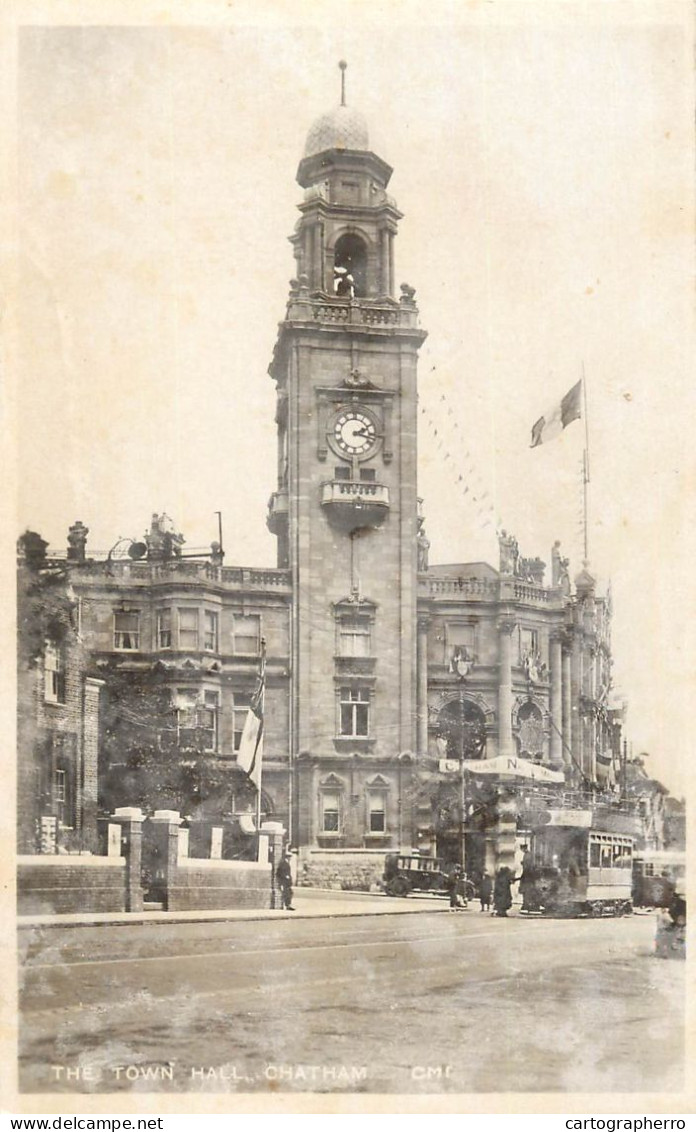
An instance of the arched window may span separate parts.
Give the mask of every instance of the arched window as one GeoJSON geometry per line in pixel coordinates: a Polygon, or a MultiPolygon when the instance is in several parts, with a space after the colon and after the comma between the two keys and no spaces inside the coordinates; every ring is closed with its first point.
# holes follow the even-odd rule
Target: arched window
{"type": "Polygon", "coordinates": [[[444,705],[439,714],[440,733],[446,741],[448,759],[479,759],[485,756],[486,741],[485,718],[480,708],[466,700],[454,700],[444,705]]]}
{"type": "Polygon", "coordinates": [[[520,757],[539,761],[543,756],[544,742],[544,731],[542,714],[538,706],[531,702],[527,702],[520,709],[518,715],[518,744],[520,757]]]}
{"type": "Polygon", "coordinates": [[[337,241],[334,254],[334,279],[333,283],[334,291],[337,296],[349,298],[356,297],[362,297],[366,296],[367,253],[364,241],[359,237],[353,234],[346,234],[337,241]]]}

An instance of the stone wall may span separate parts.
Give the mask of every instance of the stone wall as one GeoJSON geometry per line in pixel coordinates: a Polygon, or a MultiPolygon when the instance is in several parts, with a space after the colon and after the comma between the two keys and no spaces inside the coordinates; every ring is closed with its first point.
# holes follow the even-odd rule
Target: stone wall
{"type": "Polygon", "coordinates": [[[385,856],[384,851],[359,853],[320,851],[316,851],[305,857],[299,864],[297,880],[298,885],[309,887],[350,891],[381,891],[385,856]]]}

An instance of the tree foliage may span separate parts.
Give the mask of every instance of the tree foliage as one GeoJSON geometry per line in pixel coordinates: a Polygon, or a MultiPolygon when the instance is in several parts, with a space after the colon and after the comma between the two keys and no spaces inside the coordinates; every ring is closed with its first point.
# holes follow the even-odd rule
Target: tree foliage
{"type": "Polygon", "coordinates": [[[147,673],[122,671],[110,664],[108,670],[101,669],[100,674],[106,681],[102,718],[102,730],[99,802],[102,812],[111,813],[118,806],[140,806],[143,810],[173,809],[185,816],[200,817],[224,814],[234,808],[254,803],[254,789],[234,763],[228,763],[205,751],[205,731],[193,728],[183,740],[177,727],[177,710],[164,674],[155,670],[147,673]]]}

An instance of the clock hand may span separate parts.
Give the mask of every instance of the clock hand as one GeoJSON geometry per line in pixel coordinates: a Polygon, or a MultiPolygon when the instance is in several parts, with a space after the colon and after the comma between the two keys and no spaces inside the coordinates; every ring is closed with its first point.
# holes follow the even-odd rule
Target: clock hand
{"type": "Polygon", "coordinates": [[[354,435],[359,436],[373,438],[384,438],[384,434],[379,434],[375,432],[364,429],[354,430],[354,435]]]}

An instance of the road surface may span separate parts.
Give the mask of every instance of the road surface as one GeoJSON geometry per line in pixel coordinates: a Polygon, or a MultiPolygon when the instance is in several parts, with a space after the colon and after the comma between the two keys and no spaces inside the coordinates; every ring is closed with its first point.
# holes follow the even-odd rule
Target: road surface
{"type": "Polygon", "coordinates": [[[24,1092],[356,1092],[361,1093],[620,1092],[683,1091],[684,963],[653,958],[654,915],[639,915],[617,920],[496,919],[471,909],[460,913],[194,924],[155,924],[21,931],[20,1089],[24,1092]]]}

